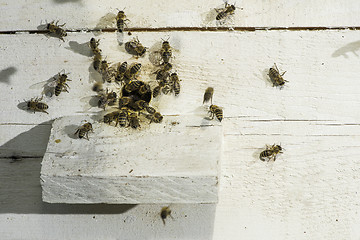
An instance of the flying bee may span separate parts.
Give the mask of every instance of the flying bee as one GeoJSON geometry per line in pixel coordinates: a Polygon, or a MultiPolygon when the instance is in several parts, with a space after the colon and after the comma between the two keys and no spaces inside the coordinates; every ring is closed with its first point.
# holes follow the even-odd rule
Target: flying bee
{"type": "Polygon", "coordinates": [[[104,91],[103,86],[103,84],[98,82],[97,82],[93,85],[92,90],[99,93],[100,93],[104,91]]]}
{"type": "Polygon", "coordinates": [[[47,114],[49,113],[45,110],[48,109],[48,105],[42,102],[41,103],[42,97],[40,98],[33,98],[26,102],[28,110],[30,110],[34,111],[34,114],[37,111],[47,113],[47,114]]]}
{"type": "Polygon", "coordinates": [[[93,61],[93,67],[97,72],[101,73],[101,61],[102,59],[101,54],[95,54],[93,61]]]}
{"type": "Polygon", "coordinates": [[[125,48],[127,52],[133,55],[135,55],[139,57],[143,56],[145,53],[147,48],[142,45],[137,37],[130,41],[125,43],[125,48]]]}
{"type": "Polygon", "coordinates": [[[163,116],[158,112],[154,112],[156,113],[146,115],[146,119],[147,117],[150,121],[150,123],[155,122],[155,123],[159,123],[163,120],[163,116]]]}
{"type": "Polygon", "coordinates": [[[130,113],[128,117],[129,122],[129,126],[130,126],[135,129],[138,129],[136,128],[140,127],[140,122],[138,117],[136,113],[130,113]]]}
{"type": "Polygon", "coordinates": [[[269,75],[271,82],[272,80],[273,86],[280,86],[281,89],[284,86],[285,82],[289,82],[283,78],[283,76],[286,72],[286,71],[281,74],[280,73],[276,65],[276,63],[274,63],[275,68],[270,68],[269,71],[268,75],[269,75]]]}
{"type": "Polygon", "coordinates": [[[166,80],[170,75],[169,71],[172,69],[172,64],[168,63],[165,63],[162,68],[163,69],[160,69],[155,72],[156,74],[156,80],[166,80]]]}
{"type": "Polygon", "coordinates": [[[223,118],[223,111],[219,106],[215,105],[210,105],[209,110],[211,120],[212,119],[213,119],[215,115],[217,119],[221,122],[223,118]]]}
{"type": "Polygon", "coordinates": [[[135,108],[141,110],[145,109],[148,113],[153,114],[157,111],[153,108],[154,107],[149,106],[149,103],[143,100],[139,100],[135,102],[135,108]]]}
{"type": "Polygon", "coordinates": [[[88,132],[93,132],[92,124],[88,122],[79,127],[75,133],[75,135],[78,134],[78,136],[80,139],[85,138],[88,140],[89,140],[88,136],[88,132]]]}
{"type": "Polygon", "coordinates": [[[162,220],[164,225],[165,225],[165,220],[169,215],[172,219],[173,217],[171,215],[171,209],[168,207],[164,207],[161,209],[160,216],[162,220]]]}
{"type": "Polygon", "coordinates": [[[125,89],[127,92],[131,92],[136,90],[140,88],[140,87],[143,82],[142,81],[134,80],[136,81],[131,81],[129,84],[125,85],[125,89]]]}
{"type": "Polygon", "coordinates": [[[275,162],[277,154],[282,153],[282,147],[279,145],[272,144],[274,145],[270,146],[266,145],[266,150],[262,151],[259,156],[260,160],[265,161],[267,159],[269,162],[272,158],[275,162]]]}
{"type": "Polygon", "coordinates": [[[203,105],[206,101],[207,102],[211,100],[211,105],[212,103],[212,99],[214,91],[215,90],[211,87],[208,87],[205,92],[204,94],[203,101],[203,105]]]}
{"type": "Polygon", "coordinates": [[[124,75],[127,70],[127,63],[126,61],[124,62],[123,63],[119,65],[116,76],[115,75],[115,80],[116,82],[120,82],[124,79],[124,75]]]}
{"type": "Polygon", "coordinates": [[[170,82],[173,86],[173,91],[174,89],[175,96],[179,95],[180,91],[180,81],[178,77],[177,73],[172,73],[170,76],[170,82]]]}
{"type": "Polygon", "coordinates": [[[162,47],[160,51],[161,56],[164,64],[169,63],[170,59],[172,55],[172,49],[168,41],[163,40],[162,47]]]}
{"type": "Polygon", "coordinates": [[[100,55],[101,53],[101,49],[98,48],[100,39],[98,40],[94,39],[96,38],[91,38],[89,44],[89,45],[91,49],[95,55],[100,55]]]}
{"type": "Polygon", "coordinates": [[[231,5],[226,2],[225,4],[225,8],[215,9],[218,14],[217,13],[216,20],[219,21],[224,20],[229,16],[234,14],[235,13],[235,9],[236,9],[235,5],[231,5]]]}
{"type": "Polygon", "coordinates": [[[60,72],[56,81],[55,91],[54,89],[55,96],[59,96],[61,92],[68,92],[68,90],[67,90],[69,87],[67,83],[66,82],[71,80],[67,78],[67,74],[64,73],[60,75],[60,72]]]}
{"type": "Polygon", "coordinates": [[[98,105],[99,108],[103,108],[105,111],[106,106],[111,105],[112,105],[116,102],[117,96],[116,92],[113,91],[109,92],[107,88],[106,93],[102,92],[97,96],[99,96],[98,105]]]}
{"type": "Polygon", "coordinates": [[[119,108],[121,108],[127,106],[132,100],[132,98],[131,97],[127,97],[123,96],[124,97],[119,98],[119,108]]]}
{"type": "Polygon", "coordinates": [[[124,25],[126,25],[125,21],[129,21],[130,20],[126,19],[126,15],[125,15],[124,11],[119,11],[116,17],[117,28],[120,33],[122,33],[124,30],[124,25]]]}
{"type": "Polygon", "coordinates": [[[139,94],[142,95],[143,95],[149,92],[151,93],[151,89],[149,84],[145,84],[141,86],[140,87],[138,91],[139,94]]]}
{"type": "Polygon", "coordinates": [[[53,23],[56,21],[52,21],[52,22],[47,24],[47,30],[49,30],[49,32],[54,34],[59,37],[63,42],[64,40],[63,36],[64,37],[67,36],[67,32],[63,29],[61,27],[65,26],[65,23],[61,25],[58,25],[59,20],[58,22],[57,20],[55,24],[53,23]]]}

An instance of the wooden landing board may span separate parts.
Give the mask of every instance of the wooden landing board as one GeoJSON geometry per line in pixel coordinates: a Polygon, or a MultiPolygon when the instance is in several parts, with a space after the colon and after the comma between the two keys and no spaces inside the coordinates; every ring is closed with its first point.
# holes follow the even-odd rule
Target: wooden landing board
{"type": "Polygon", "coordinates": [[[42,163],[41,176],[43,191],[43,201],[51,203],[124,203],[128,204],[141,203],[212,203],[217,202],[218,183],[218,170],[221,156],[223,136],[221,124],[217,120],[209,121],[199,116],[192,115],[186,116],[166,117],[161,124],[142,123],[141,129],[121,128],[107,125],[103,123],[93,123],[94,133],[89,133],[89,140],[79,139],[74,135],[78,124],[83,120],[94,122],[91,118],[82,116],[64,117],[54,121],[47,149],[42,163]]]}

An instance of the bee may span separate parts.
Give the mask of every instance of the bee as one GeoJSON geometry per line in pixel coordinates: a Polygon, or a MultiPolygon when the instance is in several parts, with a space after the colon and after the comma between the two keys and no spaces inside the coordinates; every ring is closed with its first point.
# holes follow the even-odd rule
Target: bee
{"type": "Polygon", "coordinates": [[[115,77],[115,81],[118,82],[122,81],[124,79],[124,75],[127,70],[127,63],[126,61],[124,62],[123,63],[119,65],[117,72],[117,75],[115,77]]]}
{"type": "Polygon", "coordinates": [[[130,113],[128,117],[129,122],[129,126],[131,126],[131,127],[136,129],[141,126],[140,125],[139,119],[136,113],[130,113]]]}
{"type": "Polygon", "coordinates": [[[125,48],[127,52],[133,55],[135,55],[139,57],[143,56],[145,53],[147,48],[142,45],[137,37],[130,41],[125,43],[125,48]]]}
{"type": "Polygon", "coordinates": [[[131,92],[136,90],[140,88],[141,84],[144,82],[140,81],[137,81],[137,80],[135,81],[131,81],[129,84],[125,85],[125,89],[127,92],[131,92]]]}
{"type": "Polygon", "coordinates": [[[114,75],[114,69],[110,69],[109,64],[106,60],[103,60],[101,63],[100,67],[100,71],[102,75],[103,80],[105,83],[105,81],[109,83],[111,82],[112,78],[114,75]]]}
{"type": "Polygon", "coordinates": [[[119,11],[116,17],[117,27],[118,30],[121,34],[124,30],[124,25],[126,25],[125,21],[129,21],[130,20],[126,19],[126,15],[125,15],[124,11],[119,11]]]}
{"type": "Polygon", "coordinates": [[[104,91],[103,86],[103,84],[98,82],[94,84],[92,88],[93,91],[100,93],[104,91]]]}
{"type": "Polygon", "coordinates": [[[153,89],[153,96],[154,98],[158,96],[160,93],[162,88],[164,94],[167,94],[169,92],[169,88],[164,89],[166,88],[164,87],[167,87],[167,81],[165,80],[161,80],[158,82],[158,86],[153,89]]]}
{"type": "Polygon", "coordinates": [[[108,88],[104,94],[104,92],[100,92],[99,97],[98,106],[99,108],[103,108],[105,111],[106,106],[111,105],[112,105],[116,102],[117,96],[116,92],[112,91],[110,92],[109,93],[108,88]]]}
{"type": "Polygon", "coordinates": [[[177,73],[172,73],[170,76],[170,81],[173,86],[173,89],[176,97],[180,92],[180,81],[178,77],[177,73]]]}
{"type": "Polygon", "coordinates": [[[215,9],[218,14],[217,13],[216,20],[219,21],[226,19],[229,16],[234,14],[235,13],[235,9],[236,9],[235,5],[231,5],[226,2],[225,4],[225,8],[217,9],[215,9]]]}
{"type": "Polygon", "coordinates": [[[281,74],[280,73],[275,63],[274,64],[275,68],[270,68],[269,70],[269,74],[268,74],[273,84],[273,88],[275,86],[280,86],[281,89],[284,86],[285,82],[289,82],[283,78],[283,76],[286,72],[286,71],[281,74]]]}
{"type": "Polygon", "coordinates": [[[156,74],[156,80],[165,80],[169,77],[170,73],[169,72],[172,68],[172,64],[168,63],[164,64],[162,69],[160,69],[155,72],[156,74]]]}
{"type": "Polygon", "coordinates": [[[36,111],[43,112],[48,114],[49,113],[45,110],[48,109],[48,105],[44,103],[41,102],[42,98],[42,97],[40,98],[33,98],[26,102],[28,110],[33,110],[35,114],[36,111]]]}
{"type": "Polygon", "coordinates": [[[71,80],[67,78],[67,74],[64,73],[60,75],[60,72],[56,81],[55,91],[54,89],[55,96],[59,96],[61,92],[66,91],[64,92],[68,92],[68,90],[67,90],[69,87],[67,83],[66,82],[71,80]]]}
{"type": "Polygon", "coordinates": [[[125,127],[126,123],[126,119],[128,118],[130,114],[130,110],[126,107],[122,107],[124,108],[121,108],[120,113],[119,115],[115,126],[117,126],[118,122],[121,127],[125,127]]]}
{"type": "Polygon", "coordinates": [[[215,90],[211,87],[208,87],[205,92],[204,94],[203,101],[203,105],[206,101],[207,102],[211,100],[211,105],[212,103],[212,99],[214,91],[215,90]]]}
{"type": "Polygon", "coordinates": [[[270,146],[266,145],[266,150],[262,151],[259,156],[260,160],[265,161],[267,157],[268,162],[269,161],[270,161],[272,158],[275,162],[277,154],[282,153],[282,147],[279,145],[272,144],[274,145],[270,146]]]}
{"type": "Polygon", "coordinates": [[[161,209],[160,216],[162,220],[164,225],[165,225],[165,220],[169,215],[172,219],[173,217],[171,215],[171,209],[168,207],[164,207],[161,209]]]}
{"type": "Polygon", "coordinates": [[[110,113],[109,113],[105,115],[104,115],[103,119],[104,123],[111,124],[111,122],[117,120],[119,118],[120,112],[121,111],[114,111],[110,113]]]}
{"type": "Polygon", "coordinates": [[[135,107],[140,110],[146,109],[147,112],[151,114],[154,114],[156,111],[153,107],[149,106],[149,103],[143,100],[139,100],[135,102],[135,107]]]}
{"type": "Polygon", "coordinates": [[[119,108],[121,108],[127,106],[132,100],[132,98],[131,97],[127,97],[123,96],[124,97],[119,98],[119,108]]]}
{"type": "Polygon", "coordinates": [[[223,111],[219,106],[215,105],[210,105],[209,110],[210,115],[211,119],[213,119],[215,115],[217,119],[221,122],[223,118],[223,111]]]}
{"type": "Polygon", "coordinates": [[[102,58],[100,54],[95,54],[93,61],[93,67],[97,72],[101,73],[101,60],[102,58]]]}
{"type": "Polygon", "coordinates": [[[155,123],[159,123],[163,120],[163,116],[158,112],[154,112],[156,113],[146,115],[146,119],[147,117],[150,121],[150,123],[155,122],[155,123]]]}
{"type": "Polygon", "coordinates": [[[138,91],[139,94],[142,95],[143,95],[149,92],[151,93],[151,89],[149,84],[145,84],[141,86],[140,87],[138,91]]]}
{"type": "Polygon", "coordinates": [[[98,48],[100,39],[98,40],[94,39],[96,38],[91,38],[89,44],[89,45],[91,49],[95,55],[99,55],[101,54],[101,50],[98,48]]]}
{"type": "Polygon", "coordinates": [[[138,75],[141,69],[141,64],[139,63],[135,63],[129,70],[130,74],[133,76],[134,76],[138,75]]]}
{"type": "Polygon", "coordinates": [[[50,33],[54,33],[56,35],[63,41],[64,41],[63,37],[67,36],[67,32],[63,29],[60,27],[62,27],[66,24],[65,23],[61,25],[58,25],[58,22],[60,21],[56,21],[55,25],[53,20],[52,22],[47,24],[47,31],[48,29],[50,33]]]}
{"type": "Polygon", "coordinates": [[[162,47],[160,51],[162,59],[164,64],[169,63],[170,59],[172,55],[172,49],[168,41],[163,40],[162,47]]]}
{"type": "Polygon", "coordinates": [[[81,139],[85,137],[88,141],[89,140],[88,136],[88,132],[91,131],[93,132],[92,124],[87,122],[88,123],[86,123],[79,127],[75,133],[75,135],[78,134],[78,137],[81,139]]]}

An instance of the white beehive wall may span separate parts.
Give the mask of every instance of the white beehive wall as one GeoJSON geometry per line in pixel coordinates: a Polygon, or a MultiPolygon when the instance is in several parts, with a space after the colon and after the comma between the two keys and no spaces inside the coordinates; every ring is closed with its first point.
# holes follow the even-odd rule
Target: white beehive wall
{"type": "Polygon", "coordinates": [[[0,122],[0,233],[1,239],[311,239],[360,239],[359,193],[360,189],[360,164],[357,159],[360,144],[359,113],[359,63],[360,45],[359,40],[360,4],[356,0],[340,1],[244,1],[235,3],[240,8],[226,26],[236,31],[215,30],[216,23],[209,20],[215,16],[213,8],[222,6],[223,1],[179,1],[170,4],[166,1],[159,2],[127,1],[29,1],[22,3],[7,0],[0,3],[2,20],[0,24],[1,53],[0,84],[2,91],[0,101],[2,108],[0,122]],[[178,102],[169,97],[168,104],[176,107],[162,106],[165,115],[192,113],[201,105],[203,91],[209,86],[215,87],[214,101],[224,108],[223,132],[224,139],[220,181],[219,203],[215,205],[171,204],[174,219],[168,218],[165,227],[158,215],[163,205],[80,205],[46,204],[41,201],[40,162],[45,152],[53,119],[70,115],[98,114],[99,109],[91,108],[81,98],[93,95],[90,88],[93,74],[89,73],[91,61],[86,44],[93,35],[99,38],[105,55],[113,62],[131,58],[117,43],[117,34],[113,32],[90,32],[95,28],[114,28],[115,24],[101,21],[115,16],[117,9],[124,9],[130,19],[129,26],[134,29],[132,37],[125,35],[125,40],[137,36],[148,47],[158,46],[162,38],[169,38],[176,49],[174,63],[182,82],[182,91],[178,102]],[[71,73],[70,91],[48,101],[50,114],[34,114],[18,109],[22,102],[40,94],[41,90],[34,84],[47,80],[63,69],[71,73]],[[65,42],[36,32],[42,28],[38,25],[58,19],[75,32],[69,32],[65,42]],[[274,163],[261,162],[258,157],[265,144],[281,143],[285,150],[274,163]],[[283,76],[289,81],[284,89],[273,88],[266,75],[266,70],[274,64],[287,73],[283,76]]]}

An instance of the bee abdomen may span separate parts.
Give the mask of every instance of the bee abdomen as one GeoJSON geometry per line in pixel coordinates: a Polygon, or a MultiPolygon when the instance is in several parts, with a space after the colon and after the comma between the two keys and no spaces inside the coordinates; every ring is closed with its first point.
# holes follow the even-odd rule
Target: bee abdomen
{"type": "Polygon", "coordinates": [[[55,92],[55,96],[59,96],[62,90],[62,85],[61,84],[57,84],[55,87],[55,91],[53,92],[55,92]]]}
{"type": "Polygon", "coordinates": [[[159,86],[158,86],[154,88],[153,91],[153,97],[156,98],[160,93],[160,91],[161,87],[159,86]]]}
{"type": "Polygon", "coordinates": [[[120,33],[122,33],[124,29],[124,20],[123,19],[119,19],[117,22],[117,28],[120,33]]]}
{"type": "Polygon", "coordinates": [[[220,12],[216,17],[216,20],[220,20],[226,17],[228,15],[224,12],[220,12]]]}
{"type": "Polygon", "coordinates": [[[260,155],[260,160],[265,161],[265,158],[269,158],[272,154],[272,151],[270,150],[265,150],[261,152],[260,155]]]}
{"type": "Polygon", "coordinates": [[[44,110],[48,109],[48,105],[44,103],[38,102],[36,106],[38,109],[44,110]]]}
{"type": "Polygon", "coordinates": [[[174,84],[174,90],[175,96],[179,95],[180,91],[180,85],[179,81],[175,81],[174,84]]]}

